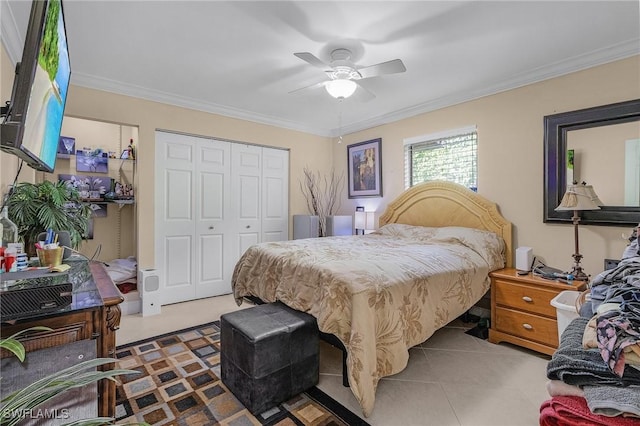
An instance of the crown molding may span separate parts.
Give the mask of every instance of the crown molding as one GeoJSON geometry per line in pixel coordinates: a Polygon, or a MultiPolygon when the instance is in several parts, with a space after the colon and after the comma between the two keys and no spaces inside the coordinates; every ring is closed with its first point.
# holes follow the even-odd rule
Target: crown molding
{"type": "Polygon", "coordinates": [[[133,97],[146,100],[205,112],[242,120],[293,130],[325,137],[330,136],[320,129],[302,125],[300,123],[281,119],[249,111],[213,103],[198,100],[174,94],[133,85],[76,72],[71,76],[71,83],[77,86],[133,97]]]}
{"type": "MultiPolygon", "coordinates": [[[[532,84],[553,78],[634,56],[640,54],[640,39],[633,39],[618,44],[573,57],[531,70],[495,85],[474,91],[460,92],[390,113],[347,125],[343,125],[341,132],[347,134],[394,122],[443,108],[532,84]]],[[[339,129],[331,129],[331,136],[338,136],[339,129]]]]}
{"type": "MultiPolygon", "coordinates": [[[[71,83],[79,86],[191,109],[306,133],[324,137],[335,137],[368,129],[483,97],[535,83],[640,54],[640,40],[633,39],[618,44],[573,57],[531,70],[499,83],[479,90],[460,92],[386,114],[349,124],[343,124],[341,128],[322,129],[304,125],[298,122],[286,120],[245,110],[202,101],[182,96],[76,72],[72,72],[71,83]]],[[[24,42],[21,38],[11,9],[6,1],[1,1],[0,6],[0,30],[2,41],[10,60],[15,64],[21,58],[24,42]]]]}

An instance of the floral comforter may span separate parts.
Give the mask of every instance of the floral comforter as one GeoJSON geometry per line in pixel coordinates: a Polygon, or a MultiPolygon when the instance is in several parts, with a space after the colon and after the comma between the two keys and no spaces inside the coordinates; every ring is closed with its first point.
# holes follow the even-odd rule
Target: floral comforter
{"type": "Polygon", "coordinates": [[[291,307],[315,316],[320,330],[338,336],[347,350],[348,376],[352,392],[361,405],[364,415],[369,416],[373,409],[378,381],[383,377],[398,373],[406,367],[409,356],[408,349],[424,341],[440,328],[466,311],[483,296],[490,287],[489,272],[504,267],[504,241],[496,234],[475,229],[455,227],[429,228],[389,223],[369,235],[316,238],[256,244],[247,250],[236,265],[232,280],[234,295],[239,305],[244,296],[256,296],[267,302],[279,300],[291,307]]]}

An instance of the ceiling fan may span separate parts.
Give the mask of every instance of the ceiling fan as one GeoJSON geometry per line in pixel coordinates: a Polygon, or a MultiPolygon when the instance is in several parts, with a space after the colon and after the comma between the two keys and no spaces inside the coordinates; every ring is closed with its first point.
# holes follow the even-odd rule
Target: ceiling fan
{"type": "Polygon", "coordinates": [[[352,53],[349,49],[343,48],[337,48],[332,51],[330,56],[332,61],[328,64],[324,62],[311,53],[307,52],[294,53],[295,56],[318,68],[322,68],[330,80],[319,83],[292,91],[292,93],[311,88],[320,87],[324,87],[331,96],[338,99],[345,99],[349,97],[359,88],[361,93],[360,98],[365,101],[375,98],[376,96],[357,82],[361,80],[388,74],[401,73],[407,71],[401,59],[396,59],[374,65],[358,68],[351,60],[352,53]]]}

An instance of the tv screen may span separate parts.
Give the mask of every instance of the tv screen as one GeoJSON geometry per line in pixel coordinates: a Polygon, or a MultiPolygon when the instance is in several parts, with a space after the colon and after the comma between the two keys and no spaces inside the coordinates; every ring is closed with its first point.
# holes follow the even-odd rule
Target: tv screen
{"type": "Polygon", "coordinates": [[[1,125],[0,148],[21,158],[34,169],[53,173],[70,78],[70,65],[63,9],[61,0],[33,0],[21,63],[17,64],[13,90],[7,113],[1,125]]]}

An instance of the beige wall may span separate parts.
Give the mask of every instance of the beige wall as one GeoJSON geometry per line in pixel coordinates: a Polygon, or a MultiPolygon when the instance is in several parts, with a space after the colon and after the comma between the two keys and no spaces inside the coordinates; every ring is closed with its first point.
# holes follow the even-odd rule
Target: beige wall
{"type": "MultiPolygon", "coordinates": [[[[337,170],[346,171],[346,145],[382,137],[383,173],[383,198],[343,201],[342,213],[352,212],[358,204],[382,213],[385,205],[404,190],[403,139],[476,124],[478,133],[479,193],[496,202],[504,216],[514,223],[514,246],[532,246],[535,255],[544,259],[547,264],[569,270],[573,260],[574,245],[573,228],[570,224],[543,224],[543,116],[552,114],[640,98],[640,55],[635,57],[497,94],[346,136],[342,145],[334,145],[334,161],[337,170]]],[[[588,273],[594,274],[602,271],[603,258],[619,258],[626,244],[620,234],[630,234],[630,228],[599,226],[580,226],[580,250],[584,257],[582,263],[588,273]]],[[[607,166],[610,160],[605,158],[602,163],[607,166]]],[[[600,188],[595,188],[603,196],[600,188]]]]}
{"type": "MultiPolygon", "coordinates": [[[[154,260],[154,146],[156,129],[174,131],[289,149],[290,153],[290,197],[289,208],[290,214],[307,214],[306,205],[298,186],[304,166],[324,173],[330,170],[332,153],[329,139],[303,133],[197,111],[71,85],[64,115],[135,126],[139,129],[139,142],[137,148],[137,172],[136,177],[138,184],[136,196],[138,261],[141,268],[155,267],[154,260]]],[[[2,153],[0,157],[0,190],[4,191],[14,178],[18,161],[16,157],[2,153]]],[[[3,46],[2,50],[1,98],[9,100],[13,79],[13,68],[3,46]]],[[[18,181],[35,180],[35,173],[25,166],[18,181]]]]}
{"type": "MultiPolygon", "coordinates": [[[[333,166],[346,177],[346,149],[349,144],[382,137],[384,198],[348,199],[344,189],[341,213],[352,214],[358,204],[381,213],[386,204],[402,192],[404,176],[403,138],[474,125],[478,127],[479,193],[496,202],[505,216],[514,223],[514,246],[532,246],[536,256],[543,258],[548,264],[565,269],[571,267],[573,248],[573,227],[563,224],[546,225],[542,221],[543,197],[543,116],[551,114],[606,104],[640,97],[640,56],[628,59],[512,90],[345,136],[342,145],[330,139],[99,91],[71,86],[66,114],[74,116],[133,125],[139,128],[138,166],[139,187],[137,195],[138,219],[138,257],[141,268],[154,267],[153,238],[154,130],[163,129],[248,142],[290,149],[290,214],[305,213],[306,208],[298,186],[304,166],[327,171],[333,166]]],[[[629,228],[597,226],[581,226],[580,233],[583,266],[591,274],[601,271],[603,258],[619,258],[626,244],[620,234],[630,232],[629,228]]],[[[5,186],[16,171],[4,172],[17,162],[5,154],[1,158],[2,169],[0,185],[5,186]]],[[[8,99],[7,84],[11,84],[12,78],[7,77],[6,53],[2,51],[2,97],[8,99]]]]}

